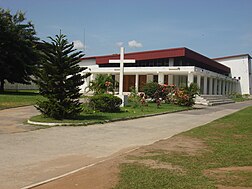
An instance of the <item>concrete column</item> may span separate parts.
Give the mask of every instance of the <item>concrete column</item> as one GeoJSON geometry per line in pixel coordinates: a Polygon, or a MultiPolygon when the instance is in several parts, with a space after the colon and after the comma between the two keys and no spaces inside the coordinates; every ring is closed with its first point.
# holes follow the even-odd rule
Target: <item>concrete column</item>
{"type": "Polygon", "coordinates": [[[158,83],[160,84],[164,84],[164,74],[162,73],[158,73],[158,83]]]}
{"type": "Polygon", "coordinates": [[[230,82],[228,81],[226,81],[226,88],[225,95],[229,95],[230,91],[229,92],[230,88],[230,82]]]}
{"type": "Polygon", "coordinates": [[[223,80],[219,79],[219,86],[218,91],[218,95],[222,95],[222,81],[223,80]]]}
{"type": "Polygon", "coordinates": [[[153,82],[153,75],[147,75],[147,83],[152,82],[153,82]]]}
{"type": "Polygon", "coordinates": [[[226,95],[225,86],[226,88],[226,80],[223,80],[222,89],[222,94],[225,95],[226,95]]]}
{"type": "Polygon", "coordinates": [[[178,88],[179,84],[179,75],[174,75],[174,83],[178,88]]]}
{"type": "Polygon", "coordinates": [[[91,81],[94,80],[95,80],[96,76],[96,74],[92,74],[91,77],[91,81]]]}
{"type": "Polygon", "coordinates": [[[228,90],[227,95],[233,94],[232,93],[232,81],[229,81],[228,84],[229,84],[228,87],[227,92],[228,90]]]}
{"type": "Polygon", "coordinates": [[[204,85],[203,94],[207,94],[207,86],[208,88],[207,83],[207,76],[204,76],[204,85]]]}
{"type": "Polygon", "coordinates": [[[115,75],[115,81],[119,82],[119,75],[117,75],[119,74],[115,75]]]}
{"type": "Polygon", "coordinates": [[[217,78],[214,78],[214,92],[213,90],[214,95],[217,95],[217,88],[218,82],[217,78]]]}
{"type": "Polygon", "coordinates": [[[173,79],[173,75],[168,75],[168,85],[170,85],[174,84],[173,79]]]}
{"type": "Polygon", "coordinates": [[[135,88],[136,92],[138,92],[139,84],[139,74],[136,74],[135,77],[135,88]]]}
{"type": "Polygon", "coordinates": [[[174,65],[174,58],[169,58],[169,67],[175,66],[174,65]]]}
{"type": "Polygon", "coordinates": [[[189,72],[187,78],[187,86],[189,87],[191,83],[195,82],[194,81],[194,77],[193,73],[189,72]]]}
{"type": "Polygon", "coordinates": [[[213,93],[213,78],[211,76],[209,79],[209,95],[212,95],[213,93]]]}
{"type": "Polygon", "coordinates": [[[197,84],[200,89],[201,86],[201,76],[199,75],[197,75],[197,84]]]}
{"type": "Polygon", "coordinates": [[[233,80],[231,83],[231,94],[234,93],[235,93],[235,82],[233,80]]]}

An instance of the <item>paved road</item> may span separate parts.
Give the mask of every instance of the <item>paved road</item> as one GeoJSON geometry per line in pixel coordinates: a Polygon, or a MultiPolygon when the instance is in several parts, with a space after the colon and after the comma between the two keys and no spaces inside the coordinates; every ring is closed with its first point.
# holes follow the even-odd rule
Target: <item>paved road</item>
{"type": "MultiPolygon", "coordinates": [[[[86,127],[56,127],[48,129],[43,129],[26,132],[7,134],[0,134],[0,165],[1,169],[0,176],[0,188],[19,188],[54,177],[86,165],[93,163],[117,153],[117,154],[141,145],[147,145],[159,140],[170,137],[176,134],[190,129],[212,121],[216,119],[237,111],[245,107],[252,105],[252,101],[248,101],[241,103],[230,104],[219,106],[209,107],[205,109],[188,111],[163,115],[158,116],[118,122],[109,123],[101,125],[94,125],[86,127]]],[[[11,115],[18,114],[17,109],[11,115]]]]}
{"type": "Polygon", "coordinates": [[[34,130],[34,127],[23,123],[28,119],[28,118],[33,116],[39,114],[35,107],[31,106],[26,106],[24,107],[12,108],[10,109],[0,110],[0,134],[14,133],[27,131],[34,130]]]}

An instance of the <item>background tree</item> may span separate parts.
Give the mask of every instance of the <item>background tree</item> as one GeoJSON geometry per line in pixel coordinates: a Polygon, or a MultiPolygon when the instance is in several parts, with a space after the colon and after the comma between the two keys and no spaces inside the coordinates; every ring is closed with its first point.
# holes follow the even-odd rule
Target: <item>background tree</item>
{"type": "Polygon", "coordinates": [[[39,57],[39,53],[36,49],[36,45],[38,40],[33,24],[30,22],[25,23],[26,19],[24,13],[19,11],[14,15],[11,14],[9,10],[5,10],[0,7],[0,92],[4,90],[4,85],[5,81],[12,83],[16,82],[17,83],[29,84],[31,80],[31,76],[36,68],[38,61],[39,57]]]}
{"type": "Polygon", "coordinates": [[[36,74],[36,82],[39,87],[40,93],[48,99],[39,103],[38,101],[36,108],[41,111],[45,115],[56,119],[73,118],[75,117],[82,111],[81,104],[79,101],[80,93],[80,87],[84,82],[84,78],[88,77],[90,74],[82,75],[81,72],[87,68],[81,68],[78,64],[83,56],[80,51],[76,52],[73,43],[68,43],[65,35],[59,34],[61,35],[56,35],[55,39],[48,37],[51,41],[50,43],[43,41],[43,43],[40,47],[42,50],[43,57],[40,68],[36,74]]]}

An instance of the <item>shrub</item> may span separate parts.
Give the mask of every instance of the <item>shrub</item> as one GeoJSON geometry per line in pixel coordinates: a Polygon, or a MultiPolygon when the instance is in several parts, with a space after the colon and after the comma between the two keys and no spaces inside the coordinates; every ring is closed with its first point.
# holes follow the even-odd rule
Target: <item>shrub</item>
{"type": "Polygon", "coordinates": [[[155,82],[151,82],[149,83],[148,83],[143,86],[143,90],[145,94],[146,95],[151,98],[153,99],[155,98],[155,94],[159,86],[159,84],[155,82]]]}
{"type": "Polygon", "coordinates": [[[197,84],[193,83],[192,82],[188,88],[188,86],[181,88],[174,88],[174,89],[168,96],[168,100],[171,103],[176,104],[182,106],[191,106],[195,104],[194,99],[199,92],[199,88],[198,88],[197,84]]]}
{"type": "Polygon", "coordinates": [[[115,96],[111,94],[99,94],[101,95],[96,95],[90,98],[89,106],[94,110],[97,110],[103,112],[119,112],[120,110],[120,105],[122,104],[122,100],[118,97],[115,96]]]}
{"type": "Polygon", "coordinates": [[[113,80],[112,75],[106,74],[97,74],[96,78],[94,80],[90,82],[89,87],[88,85],[89,90],[93,91],[95,95],[106,93],[112,92],[114,95],[114,88],[118,86],[118,82],[113,80]]]}

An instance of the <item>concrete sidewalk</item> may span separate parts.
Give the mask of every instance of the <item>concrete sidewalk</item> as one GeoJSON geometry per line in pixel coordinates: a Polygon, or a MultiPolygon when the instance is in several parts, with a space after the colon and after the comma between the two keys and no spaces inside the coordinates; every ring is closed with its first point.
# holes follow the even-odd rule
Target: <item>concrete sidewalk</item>
{"type": "Polygon", "coordinates": [[[57,176],[73,170],[83,166],[91,164],[106,158],[116,153],[119,154],[139,146],[151,144],[159,140],[170,137],[176,134],[207,123],[224,116],[237,111],[241,109],[252,105],[252,101],[246,101],[246,102],[210,107],[203,109],[187,111],[151,117],[132,120],[109,123],[101,125],[94,125],[86,127],[57,127],[26,132],[10,134],[0,134],[0,165],[1,169],[0,178],[0,188],[19,188],[57,176]]]}

